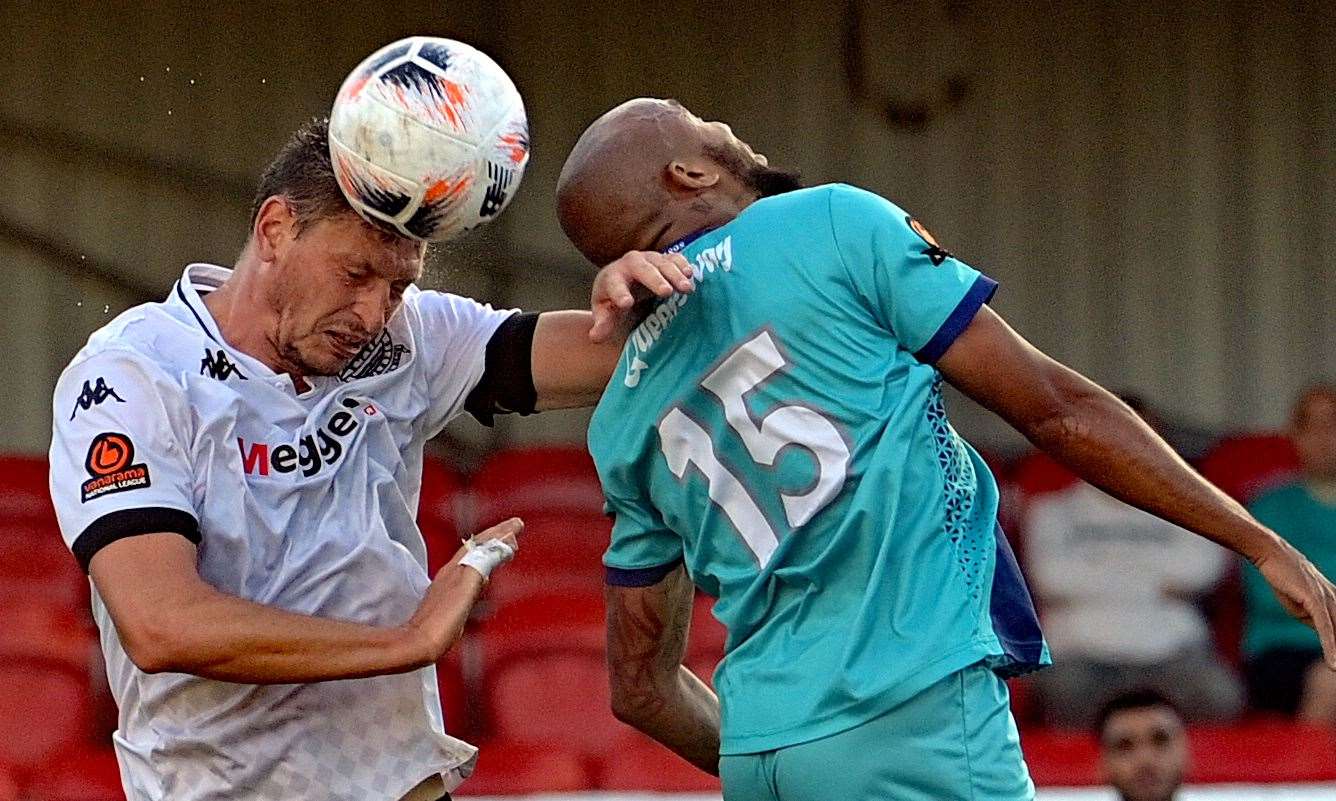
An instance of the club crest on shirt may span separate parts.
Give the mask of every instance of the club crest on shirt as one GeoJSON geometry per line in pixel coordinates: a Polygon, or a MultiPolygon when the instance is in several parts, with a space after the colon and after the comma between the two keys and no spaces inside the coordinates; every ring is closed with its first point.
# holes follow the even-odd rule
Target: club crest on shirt
{"type": "Polygon", "coordinates": [[[934,266],[939,266],[948,258],[952,258],[953,254],[939,245],[931,233],[915,218],[906,215],[905,223],[929,246],[920,252],[929,258],[934,266]]]}
{"type": "Polygon", "coordinates": [[[125,434],[113,432],[103,432],[94,437],[85,460],[85,468],[91,478],[81,485],[83,503],[105,495],[150,486],[149,472],[145,463],[134,464],[134,447],[130,438],[125,434]]]}
{"type": "Polygon", "coordinates": [[[93,406],[101,404],[109,398],[121,403],[125,402],[116,392],[113,388],[108,385],[103,377],[99,376],[95,385],[90,385],[90,381],[84,381],[81,392],[76,400],[74,408],[69,419],[72,421],[80,410],[86,411],[93,406]]]}
{"type": "Polygon", "coordinates": [[[346,382],[383,374],[397,369],[402,359],[409,351],[408,347],[394,342],[388,330],[383,330],[380,334],[365,345],[339,373],[339,378],[346,382]]]}

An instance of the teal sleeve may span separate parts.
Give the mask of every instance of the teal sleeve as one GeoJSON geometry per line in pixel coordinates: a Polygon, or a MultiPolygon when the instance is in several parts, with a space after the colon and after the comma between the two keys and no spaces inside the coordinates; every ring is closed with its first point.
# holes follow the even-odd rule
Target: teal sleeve
{"type": "Polygon", "coordinates": [[[614,521],[610,545],[603,558],[608,583],[620,586],[649,586],[655,584],[684,561],[681,537],[665,526],[656,510],[646,500],[626,501],[609,492],[605,509],[614,521]]]}
{"type": "Polygon", "coordinates": [[[834,185],[829,196],[832,232],[837,250],[859,296],[863,299],[880,325],[890,331],[907,350],[926,363],[933,363],[945,352],[996,290],[996,282],[959,260],[938,245],[924,227],[891,202],[875,194],[846,185],[834,185]]]}

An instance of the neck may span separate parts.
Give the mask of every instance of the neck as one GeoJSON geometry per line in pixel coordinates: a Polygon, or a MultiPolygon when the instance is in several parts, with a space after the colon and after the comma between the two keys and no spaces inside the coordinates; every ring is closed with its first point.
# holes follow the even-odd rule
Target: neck
{"type": "Polygon", "coordinates": [[[652,245],[651,250],[661,250],[695,233],[720,227],[732,221],[747,207],[759,198],[757,194],[748,190],[744,190],[725,198],[699,198],[688,206],[688,212],[675,218],[652,245]]]}
{"type": "Polygon", "coordinates": [[[217,289],[203,296],[203,301],[225,342],[232,348],[256,359],[276,373],[289,375],[297,385],[305,385],[301,372],[283,356],[277,345],[279,314],[267,302],[259,273],[259,266],[247,251],[234,267],[232,276],[217,289]]]}

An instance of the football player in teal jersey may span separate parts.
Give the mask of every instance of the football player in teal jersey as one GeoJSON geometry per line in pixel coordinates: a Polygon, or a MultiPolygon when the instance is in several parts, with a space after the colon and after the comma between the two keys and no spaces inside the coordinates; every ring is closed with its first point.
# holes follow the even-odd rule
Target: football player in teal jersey
{"type": "MultiPolygon", "coordinates": [[[[656,301],[629,341],[590,426],[589,442],[615,523],[606,563],[609,664],[615,713],[702,768],[721,775],[726,799],[988,801],[1033,798],[1003,677],[1046,665],[1049,657],[1023,580],[996,522],[998,489],[987,467],[947,422],[940,389],[943,378],[989,408],[1092,484],[1241,553],[1255,563],[1287,606],[1318,629],[1330,664],[1336,665],[1332,620],[1336,592],[1305,558],[1192,471],[1135,414],[1108,392],[1034,349],[985,305],[997,284],[943,250],[923,226],[882,197],[842,184],[802,188],[718,123],[704,122],[674,101],[640,99],[618,106],[587,129],[563,168],[558,190],[559,220],[573,243],[595,264],[630,250],[678,251],[691,265],[695,290],[656,301]],[[718,599],[713,612],[727,627],[726,655],[714,678],[719,697],[681,665],[694,584],[718,599]]],[[[599,318],[634,302],[630,289],[612,293],[599,318]]]]}

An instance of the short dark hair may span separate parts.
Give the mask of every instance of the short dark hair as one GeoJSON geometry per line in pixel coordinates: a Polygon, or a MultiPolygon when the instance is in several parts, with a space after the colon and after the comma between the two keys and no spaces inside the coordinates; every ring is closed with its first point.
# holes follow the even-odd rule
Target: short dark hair
{"type": "Polygon", "coordinates": [[[297,232],[318,221],[354,211],[344,197],[334,173],[329,150],[328,118],[315,118],[301,125],[289,138],[263,172],[253,200],[250,221],[252,230],[263,203],[270,197],[281,196],[286,199],[297,221],[297,232]]]}
{"type": "Polygon", "coordinates": [[[1140,688],[1116,695],[1104,703],[1099,709],[1095,718],[1094,733],[1097,739],[1102,741],[1108,721],[1116,714],[1126,711],[1159,707],[1170,709],[1180,720],[1184,718],[1179,707],[1165,695],[1156,690],[1148,688],[1140,688]]]}

